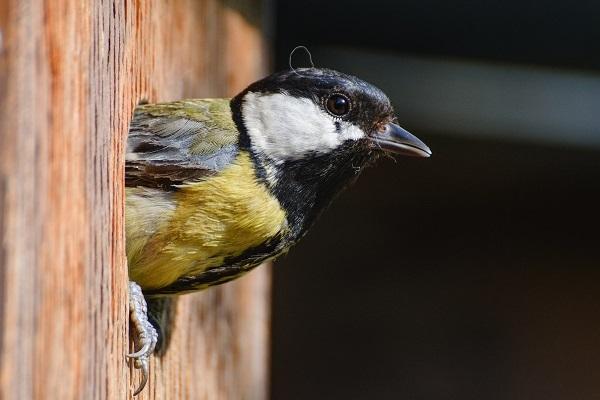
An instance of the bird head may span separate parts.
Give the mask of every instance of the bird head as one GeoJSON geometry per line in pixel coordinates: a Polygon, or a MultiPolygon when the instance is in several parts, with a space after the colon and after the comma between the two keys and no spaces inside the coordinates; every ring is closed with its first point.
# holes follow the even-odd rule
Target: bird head
{"type": "Polygon", "coordinates": [[[389,99],[380,89],[355,77],[327,69],[303,68],[275,73],[251,85],[232,100],[232,109],[237,123],[242,125],[246,142],[242,144],[271,162],[277,164],[330,154],[334,155],[343,151],[368,154],[369,159],[385,152],[429,158],[431,151],[423,142],[396,124],[396,118],[389,99]]]}

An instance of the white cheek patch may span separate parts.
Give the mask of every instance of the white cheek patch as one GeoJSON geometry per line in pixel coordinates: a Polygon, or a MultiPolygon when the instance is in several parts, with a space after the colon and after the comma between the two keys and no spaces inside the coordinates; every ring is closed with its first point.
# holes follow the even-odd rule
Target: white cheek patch
{"type": "Polygon", "coordinates": [[[309,153],[327,153],[348,140],[355,140],[365,137],[364,131],[347,121],[338,121],[340,129],[336,129],[334,118],[308,98],[297,98],[283,93],[265,94],[249,92],[244,97],[242,108],[243,119],[253,148],[277,161],[292,160],[301,158],[309,153]]]}

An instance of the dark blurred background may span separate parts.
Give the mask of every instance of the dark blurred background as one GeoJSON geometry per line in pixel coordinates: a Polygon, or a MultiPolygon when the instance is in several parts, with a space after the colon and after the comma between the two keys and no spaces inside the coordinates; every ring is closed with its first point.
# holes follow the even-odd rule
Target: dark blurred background
{"type": "MultiPolygon", "coordinates": [[[[288,68],[288,52],[298,44],[310,47],[315,64],[354,74],[376,84],[390,95],[402,125],[425,141],[433,151],[433,158],[385,160],[365,172],[356,185],[341,196],[302,242],[276,264],[273,309],[272,399],[600,399],[600,280],[598,230],[600,199],[600,2],[478,1],[310,1],[275,1],[275,44],[277,69],[288,68]]],[[[309,65],[300,51],[294,57],[294,66],[309,65]]]]}

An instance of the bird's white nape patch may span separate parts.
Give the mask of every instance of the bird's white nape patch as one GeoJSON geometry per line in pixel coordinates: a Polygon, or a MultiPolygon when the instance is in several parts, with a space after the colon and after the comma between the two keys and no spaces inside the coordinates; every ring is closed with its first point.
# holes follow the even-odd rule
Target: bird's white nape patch
{"type": "Polygon", "coordinates": [[[348,140],[355,140],[365,137],[365,133],[358,127],[346,121],[337,120],[309,98],[296,97],[283,93],[275,93],[267,94],[248,92],[244,97],[242,107],[242,116],[253,148],[276,161],[294,160],[299,159],[310,153],[322,154],[329,152],[348,140]],[[336,120],[339,124],[339,131],[336,127],[336,120]]]}

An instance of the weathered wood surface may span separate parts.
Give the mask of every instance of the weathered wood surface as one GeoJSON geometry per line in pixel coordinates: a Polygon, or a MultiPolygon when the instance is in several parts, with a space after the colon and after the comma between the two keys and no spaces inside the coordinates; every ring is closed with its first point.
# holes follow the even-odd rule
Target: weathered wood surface
{"type": "MultiPolygon", "coordinates": [[[[188,97],[229,96],[265,72],[265,50],[261,32],[262,4],[257,0],[227,2],[212,0],[117,0],[98,2],[58,0],[5,0],[0,2],[0,387],[0,399],[128,399],[141,377],[127,365],[124,355],[128,350],[127,276],[124,253],[123,216],[123,150],[131,111],[140,100],[165,101],[188,97]]],[[[266,399],[267,375],[269,272],[263,267],[237,282],[179,299],[174,334],[166,357],[153,361],[149,385],[139,399],[266,399]]]]}

